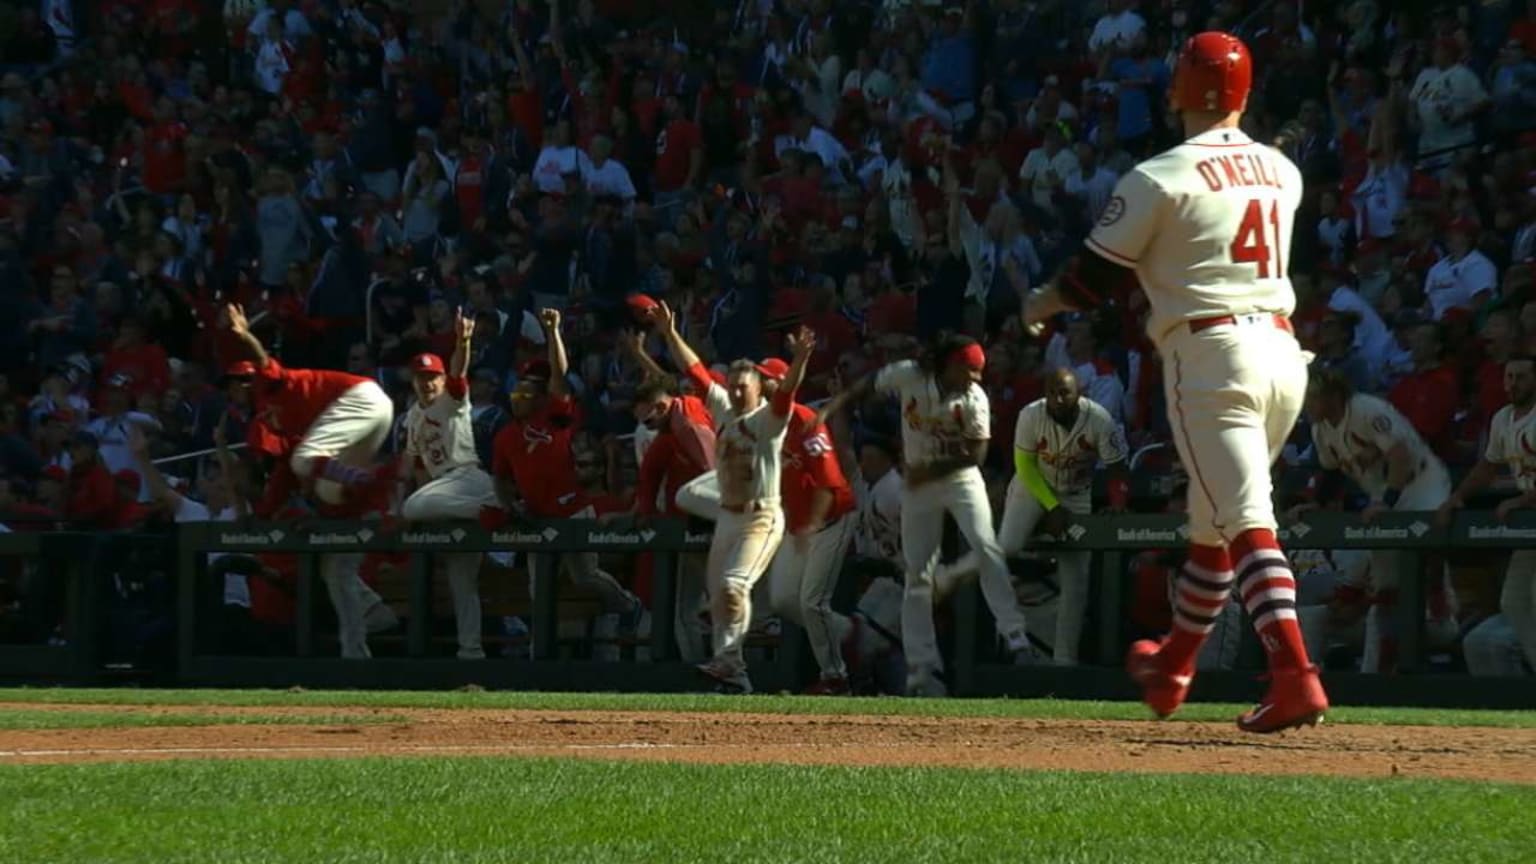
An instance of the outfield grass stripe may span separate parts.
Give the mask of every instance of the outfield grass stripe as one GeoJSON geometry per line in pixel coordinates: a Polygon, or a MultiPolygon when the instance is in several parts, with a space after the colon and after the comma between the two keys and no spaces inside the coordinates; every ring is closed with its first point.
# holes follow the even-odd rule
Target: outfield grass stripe
{"type": "MultiPolygon", "coordinates": [[[[619,694],[585,693],[357,691],[69,689],[0,689],[0,702],[93,705],[185,705],[259,707],[332,707],[629,711],[734,712],[824,715],[851,715],[1126,720],[1147,720],[1149,712],[1138,703],[1066,700],[838,698],[763,695],[743,699],[699,694],[619,694]]],[[[1329,723],[1374,725],[1536,727],[1536,712],[1340,707],[1329,712],[1329,723]]],[[[1186,706],[1178,716],[1179,720],[1228,722],[1251,705],[1197,703],[1186,706]]]]}
{"type": "Polygon", "coordinates": [[[1536,789],[1437,781],[1038,773],[925,769],[675,765],[554,760],[442,759],[333,761],[196,762],[0,768],[0,860],[41,864],[88,861],[101,864],[352,862],[578,862],[584,864],[615,862],[892,862],[1085,862],[1201,864],[1205,862],[1514,862],[1530,859],[1536,789]]]}

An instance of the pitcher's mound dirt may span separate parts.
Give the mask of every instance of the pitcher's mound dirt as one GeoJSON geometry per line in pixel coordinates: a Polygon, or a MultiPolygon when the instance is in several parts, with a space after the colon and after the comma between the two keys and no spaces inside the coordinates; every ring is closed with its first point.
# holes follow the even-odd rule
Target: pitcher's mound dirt
{"type": "Polygon", "coordinates": [[[1536,783],[1536,730],[1458,727],[1328,726],[1267,737],[1246,736],[1227,724],[889,716],[826,716],[651,712],[370,709],[54,706],[57,710],[122,711],[142,715],[186,714],[288,718],[292,725],[237,725],[115,728],[0,732],[0,764],[205,758],[314,758],[413,755],[553,756],[710,763],[784,763],[830,765],[936,765],[965,767],[1110,771],[1430,777],[1536,783]],[[348,725],[319,725],[340,714],[370,720],[348,725]],[[317,725],[302,724],[303,717],[316,717],[317,725]]]}

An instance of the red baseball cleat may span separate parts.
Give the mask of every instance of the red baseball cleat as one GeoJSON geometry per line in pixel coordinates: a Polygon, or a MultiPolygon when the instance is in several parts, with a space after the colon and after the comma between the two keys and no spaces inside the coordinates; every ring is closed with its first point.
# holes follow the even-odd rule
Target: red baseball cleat
{"type": "Polygon", "coordinates": [[[1300,669],[1282,670],[1271,673],[1269,689],[1262,701],[1253,709],[1239,716],[1236,721],[1239,730],[1259,734],[1269,734],[1303,726],[1315,726],[1321,722],[1329,704],[1315,665],[1300,669]]]}
{"type": "Polygon", "coordinates": [[[1150,640],[1140,640],[1133,643],[1128,652],[1125,663],[1130,677],[1143,688],[1142,699],[1160,719],[1165,719],[1177,711],[1186,698],[1193,676],[1189,674],[1171,674],[1164,669],[1159,656],[1161,643],[1150,640]]]}

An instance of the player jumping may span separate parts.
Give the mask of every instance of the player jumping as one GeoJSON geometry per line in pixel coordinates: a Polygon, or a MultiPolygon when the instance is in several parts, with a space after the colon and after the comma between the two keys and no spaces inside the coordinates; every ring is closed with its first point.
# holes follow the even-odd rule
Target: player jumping
{"type": "Polygon", "coordinates": [[[390,433],[393,420],[393,402],[374,380],[338,371],[286,368],[268,354],[262,344],[251,332],[243,309],[237,304],[227,304],[222,317],[225,328],[242,343],[254,364],[250,375],[231,375],[232,383],[248,393],[255,417],[276,436],[295,441],[288,457],[290,470],[302,488],[325,504],[337,506],[349,498],[369,498],[381,487],[387,490],[393,471],[392,466],[375,466],[375,456],[390,433]]]}
{"type": "Polygon", "coordinates": [[[1138,278],[1152,307],[1147,330],[1164,359],[1165,392],[1176,449],[1189,474],[1190,556],[1177,585],[1173,631],[1163,642],[1137,641],[1130,649],[1126,665],[1153,711],[1166,718],[1183,703],[1194,675],[1196,655],[1236,583],[1267,655],[1271,684],[1261,703],[1236,720],[1245,732],[1268,733],[1318,722],[1329,705],[1316,668],[1309,660],[1298,623],[1294,575],[1276,537],[1270,469],[1301,410],[1306,389],[1308,356],[1296,342],[1289,318],[1296,299],[1285,268],[1303,183],[1298,169],[1277,150],[1254,142],[1239,129],[1252,81],[1252,59],[1242,40],[1222,32],[1205,32],[1188,39],[1181,51],[1170,90],[1170,106],[1181,115],[1186,142],[1142,163],[1121,179],[1085,246],[1056,279],[1025,297],[1024,320],[1033,333],[1058,312],[1094,307],[1111,291],[1132,290],[1138,278]]]}

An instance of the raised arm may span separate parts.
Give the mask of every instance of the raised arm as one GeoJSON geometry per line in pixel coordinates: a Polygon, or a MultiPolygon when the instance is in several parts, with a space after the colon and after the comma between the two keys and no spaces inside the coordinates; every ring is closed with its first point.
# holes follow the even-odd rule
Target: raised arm
{"type": "Polygon", "coordinates": [[[539,314],[539,320],[545,332],[549,355],[548,360],[550,368],[549,395],[563,397],[569,395],[569,387],[567,381],[568,359],[560,329],[561,319],[560,311],[554,309],[542,309],[539,314]]]}
{"type": "Polygon", "coordinates": [[[463,308],[461,307],[456,311],[454,325],[455,337],[455,348],[449,362],[447,372],[450,379],[464,379],[467,375],[475,327],[475,320],[473,316],[465,317],[463,308]]]}
{"type": "Polygon", "coordinates": [[[143,431],[137,425],[128,425],[126,429],[129,448],[142,475],[147,483],[152,499],[158,503],[173,508],[179,507],[182,496],[173,490],[151,458],[148,441],[143,431]]]}
{"type": "Polygon", "coordinates": [[[788,337],[787,341],[792,354],[792,361],[784,380],[775,394],[772,403],[773,412],[787,417],[791,410],[799,387],[803,382],[807,365],[811,356],[815,350],[817,342],[814,332],[802,325],[788,337]]]}
{"type": "Polygon", "coordinates": [[[246,493],[243,474],[237,461],[227,445],[227,433],[226,424],[222,420],[213,427],[213,441],[215,445],[215,459],[230,491],[231,505],[238,520],[245,520],[250,514],[250,508],[246,493]]]}
{"type": "Polygon", "coordinates": [[[654,324],[661,333],[675,364],[681,369],[691,374],[694,369],[703,367],[701,359],[681,335],[678,329],[675,316],[667,303],[660,301],[652,313],[654,324]]]}
{"type": "Polygon", "coordinates": [[[668,373],[648,353],[645,349],[645,332],[636,330],[626,330],[621,336],[621,344],[624,351],[641,369],[646,379],[662,379],[668,377],[668,373]]]}
{"type": "Polygon", "coordinates": [[[223,327],[239,341],[258,367],[265,367],[269,357],[260,341],[250,332],[249,323],[240,304],[230,303],[225,306],[221,319],[223,327]]]}

